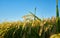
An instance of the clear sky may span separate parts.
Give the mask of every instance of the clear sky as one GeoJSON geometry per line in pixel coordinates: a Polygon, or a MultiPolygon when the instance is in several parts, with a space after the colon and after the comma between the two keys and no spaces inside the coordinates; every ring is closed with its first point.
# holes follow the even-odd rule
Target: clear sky
{"type": "MultiPolygon", "coordinates": [[[[38,9],[36,10],[36,16],[38,16],[39,18],[48,18],[53,16],[56,16],[56,0],[0,0],[0,23],[1,21],[5,21],[5,20],[12,21],[12,20],[15,21],[15,20],[21,20],[23,15],[23,16],[29,13],[29,12],[30,11],[34,13],[34,9],[36,7],[38,9]]],[[[60,0],[59,0],[59,3],[58,3],[59,4],[59,9],[60,9],[60,0]]],[[[60,10],[59,11],[60,11],[60,10]]]]}

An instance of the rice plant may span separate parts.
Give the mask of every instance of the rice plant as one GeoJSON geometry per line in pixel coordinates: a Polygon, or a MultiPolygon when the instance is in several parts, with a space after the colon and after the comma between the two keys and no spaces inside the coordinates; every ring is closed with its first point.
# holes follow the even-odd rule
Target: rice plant
{"type": "MultiPolygon", "coordinates": [[[[23,21],[10,22],[4,22],[0,24],[0,38],[54,38],[56,37],[59,38],[60,36],[59,32],[60,34],[60,20],[58,8],[58,0],[56,0],[56,4],[57,2],[56,7],[56,17],[52,17],[50,20],[50,18],[41,20],[41,19],[31,12],[29,12],[35,19],[36,20],[30,19],[31,18],[24,20],[26,21],[21,22],[23,21]],[[30,21],[27,21],[28,20],[30,21]],[[56,35],[55,36],[55,34],[56,34],[56,35]],[[51,36],[52,37],[50,37],[50,36],[51,36]],[[58,36],[59,37],[57,37],[57,36],[58,36]]],[[[29,14],[28,16],[30,16],[29,14]]],[[[25,17],[26,17],[26,16],[25,15],[25,17]]]]}

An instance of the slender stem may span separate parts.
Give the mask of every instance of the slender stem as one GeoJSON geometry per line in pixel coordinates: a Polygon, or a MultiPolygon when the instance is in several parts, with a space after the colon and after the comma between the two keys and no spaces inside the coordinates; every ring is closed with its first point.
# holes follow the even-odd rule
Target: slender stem
{"type": "MultiPolygon", "coordinates": [[[[36,14],[36,7],[35,9],[35,16],[36,14]]],[[[36,19],[34,16],[34,21],[36,19]]]]}

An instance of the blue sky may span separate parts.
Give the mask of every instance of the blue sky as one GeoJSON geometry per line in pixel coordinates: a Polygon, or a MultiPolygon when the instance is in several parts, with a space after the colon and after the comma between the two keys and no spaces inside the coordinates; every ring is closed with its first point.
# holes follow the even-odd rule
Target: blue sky
{"type": "MultiPolygon", "coordinates": [[[[1,21],[6,21],[7,20],[7,21],[16,21],[16,20],[22,20],[22,16],[23,16],[29,13],[30,10],[32,12],[34,13],[34,9],[35,7],[38,9],[36,10],[36,16],[38,16],[39,18],[49,18],[53,16],[56,16],[56,0],[0,0],[0,23],[1,21]]],[[[59,3],[58,4],[59,4],[59,9],[60,9],[60,0],[59,0],[59,3]]],[[[60,10],[59,11],[60,11],[60,10]]]]}

